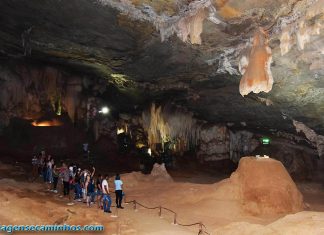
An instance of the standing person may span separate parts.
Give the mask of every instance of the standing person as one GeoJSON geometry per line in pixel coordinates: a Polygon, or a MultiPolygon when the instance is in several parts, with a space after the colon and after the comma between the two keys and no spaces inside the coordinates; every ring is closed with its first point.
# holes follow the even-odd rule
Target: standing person
{"type": "Polygon", "coordinates": [[[89,150],[89,144],[87,143],[83,143],[83,154],[85,158],[88,158],[89,150]]]}
{"type": "Polygon", "coordinates": [[[53,171],[54,160],[49,154],[47,165],[47,176],[48,190],[50,190],[51,186],[51,185],[53,182],[53,174],[52,170],[53,171]]]}
{"type": "Polygon", "coordinates": [[[120,175],[118,174],[116,174],[115,181],[114,180],[115,188],[116,200],[116,204],[117,208],[123,209],[125,208],[121,206],[123,195],[122,187],[123,183],[121,179],[120,180],[120,175]]]}
{"type": "Polygon", "coordinates": [[[79,168],[78,167],[77,172],[75,176],[75,198],[73,198],[77,201],[81,202],[82,195],[81,178],[81,168],[79,168]]]}
{"type": "Polygon", "coordinates": [[[105,177],[103,181],[102,182],[103,198],[103,206],[104,212],[108,213],[112,213],[110,209],[111,205],[111,199],[109,191],[108,180],[108,175],[105,175],[105,177]]]}
{"type": "Polygon", "coordinates": [[[75,175],[73,166],[69,166],[69,189],[68,194],[69,202],[66,204],[70,206],[73,205],[74,205],[73,199],[75,198],[75,175]]]}
{"type": "Polygon", "coordinates": [[[43,161],[41,153],[39,153],[38,158],[38,174],[41,178],[42,176],[42,169],[43,161]]]}
{"type": "Polygon", "coordinates": [[[59,168],[57,168],[59,174],[58,179],[57,190],[59,194],[59,197],[63,197],[63,174],[64,170],[63,165],[63,161],[60,161],[60,163],[61,167],[59,168]]]}
{"type": "Polygon", "coordinates": [[[93,180],[90,175],[87,175],[85,186],[86,194],[86,199],[88,207],[90,207],[91,201],[93,199],[94,191],[94,184],[93,180]]]}
{"type": "Polygon", "coordinates": [[[52,169],[53,175],[53,192],[55,193],[59,192],[57,191],[57,187],[59,176],[59,170],[56,165],[57,164],[53,164],[53,171],[52,169]]]}
{"type": "Polygon", "coordinates": [[[68,196],[69,192],[69,187],[70,175],[69,170],[66,164],[64,162],[62,165],[60,176],[62,177],[63,181],[63,194],[64,196],[68,196]]]}
{"type": "Polygon", "coordinates": [[[95,173],[95,167],[92,167],[93,170],[90,176],[90,180],[88,176],[87,175],[87,179],[89,179],[87,186],[85,188],[86,192],[87,200],[88,205],[90,206],[90,205],[94,200],[95,186],[93,178],[95,173]]]}
{"type": "Polygon", "coordinates": [[[103,176],[100,174],[99,173],[96,183],[97,191],[96,195],[97,195],[98,208],[101,209],[103,209],[102,202],[102,197],[103,193],[102,186],[103,176]]]}
{"type": "Polygon", "coordinates": [[[37,178],[38,170],[38,159],[36,155],[34,155],[32,159],[32,179],[33,177],[32,181],[33,181],[37,178]]]}
{"type": "Polygon", "coordinates": [[[47,181],[47,162],[46,155],[45,157],[42,153],[41,161],[42,173],[43,179],[46,184],[47,181]]]}

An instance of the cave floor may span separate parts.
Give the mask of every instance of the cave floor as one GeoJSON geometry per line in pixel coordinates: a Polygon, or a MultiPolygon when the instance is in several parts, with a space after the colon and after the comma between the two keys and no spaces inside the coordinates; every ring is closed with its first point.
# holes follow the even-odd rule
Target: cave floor
{"type": "MultiPolygon", "coordinates": [[[[269,217],[254,217],[241,212],[236,202],[228,200],[222,195],[215,194],[214,188],[220,183],[214,183],[222,178],[218,176],[214,177],[205,173],[200,175],[196,172],[187,172],[183,174],[172,174],[175,179],[174,182],[162,181],[145,176],[140,176],[140,173],[131,173],[122,175],[125,184],[126,200],[135,200],[149,207],[161,205],[171,209],[177,212],[177,222],[187,224],[202,221],[207,227],[207,232],[215,234],[324,234],[324,186],[317,183],[302,182],[297,184],[304,197],[307,208],[306,211],[287,216],[281,215],[269,217]],[[315,227],[317,232],[312,232],[315,227]],[[323,226],[322,230],[318,226],[323,226]]],[[[0,217],[1,224],[71,224],[101,224],[105,226],[105,234],[154,234],[158,235],[167,234],[198,234],[198,226],[188,227],[176,226],[172,224],[173,216],[166,211],[162,211],[162,219],[158,215],[158,210],[148,210],[138,206],[135,212],[132,204],[125,204],[125,210],[118,210],[118,217],[112,217],[97,209],[95,205],[88,209],[86,204],[78,203],[72,206],[66,206],[68,200],[46,190],[40,178],[31,183],[23,166],[0,163],[0,202],[1,206],[0,217]]],[[[116,208],[112,207],[113,213],[116,214],[116,208]]]]}

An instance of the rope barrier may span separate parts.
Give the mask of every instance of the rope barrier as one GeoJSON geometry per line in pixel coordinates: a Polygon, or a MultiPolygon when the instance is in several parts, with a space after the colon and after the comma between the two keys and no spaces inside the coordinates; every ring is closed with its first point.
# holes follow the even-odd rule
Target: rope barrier
{"type": "MultiPolygon", "coordinates": [[[[204,235],[202,234],[211,235],[211,234],[206,231],[207,229],[207,228],[202,222],[198,222],[190,224],[182,224],[178,222],[177,221],[177,213],[174,211],[168,208],[160,206],[153,207],[149,207],[142,204],[135,200],[127,201],[126,199],[126,195],[124,195],[124,203],[126,204],[133,203],[133,209],[136,210],[137,210],[137,205],[138,205],[146,209],[152,210],[159,209],[159,210],[158,214],[160,218],[162,215],[162,211],[163,209],[172,213],[173,213],[174,217],[173,222],[174,225],[177,225],[185,227],[199,226],[199,228],[198,235],[204,235]]],[[[118,211],[118,207],[117,210],[118,211]]],[[[117,213],[118,216],[118,212],[117,213]]]]}
{"type": "Polygon", "coordinates": [[[198,222],[190,224],[184,224],[177,222],[177,213],[174,211],[168,208],[160,206],[153,207],[149,207],[142,204],[135,200],[127,201],[125,196],[124,198],[124,203],[126,204],[133,203],[133,209],[136,210],[137,210],[137,205],[142,207],[146,209],[152,210],[159,209],[159,210],[158,214],[160,218],[162,215],[162,211],[165,210],[170,212],[173,213],[174,217],[173,222],[174,225],[177,225],[185,227],[199,226],[199,228],[198,235],[204,235],[202,234],[212,235],[206,231],[207,229],[207,228],[202,222],[198,222]]]}

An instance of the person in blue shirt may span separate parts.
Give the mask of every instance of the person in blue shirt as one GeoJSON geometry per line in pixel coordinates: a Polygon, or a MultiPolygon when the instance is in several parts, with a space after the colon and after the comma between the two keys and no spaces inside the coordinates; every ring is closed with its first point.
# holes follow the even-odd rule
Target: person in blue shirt
{"type": "Polygon", "coordinates": [[[123,190],[123,183],[121,179],[120,180],[120,175],[118,174],[116,174],[115,180],[114,182],[115,186],[116,202],[117,208],[123,209],[125,207],[122,207],[122,203],[123,193],[122,188],[123,190]]]}

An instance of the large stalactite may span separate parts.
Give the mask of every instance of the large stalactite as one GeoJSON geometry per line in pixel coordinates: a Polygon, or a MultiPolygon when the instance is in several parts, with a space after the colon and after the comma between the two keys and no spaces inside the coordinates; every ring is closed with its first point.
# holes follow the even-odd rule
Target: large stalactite
{"type": "Polygon", "coordinates": [[[272,74],[270,69],[270,65],[272,60],[270,47],[268,45],[268,37],[265,31],[261,28],[255,32],[253,39],[253,44],[250,52],[248,57],[242,56],[240,70],[243,76],[240,82],[239,90],[241,95],[244,96],[251,92],[258,93],[262,92],[267,92],[271,91],[273,83],[273,79],[272,74]]]}

